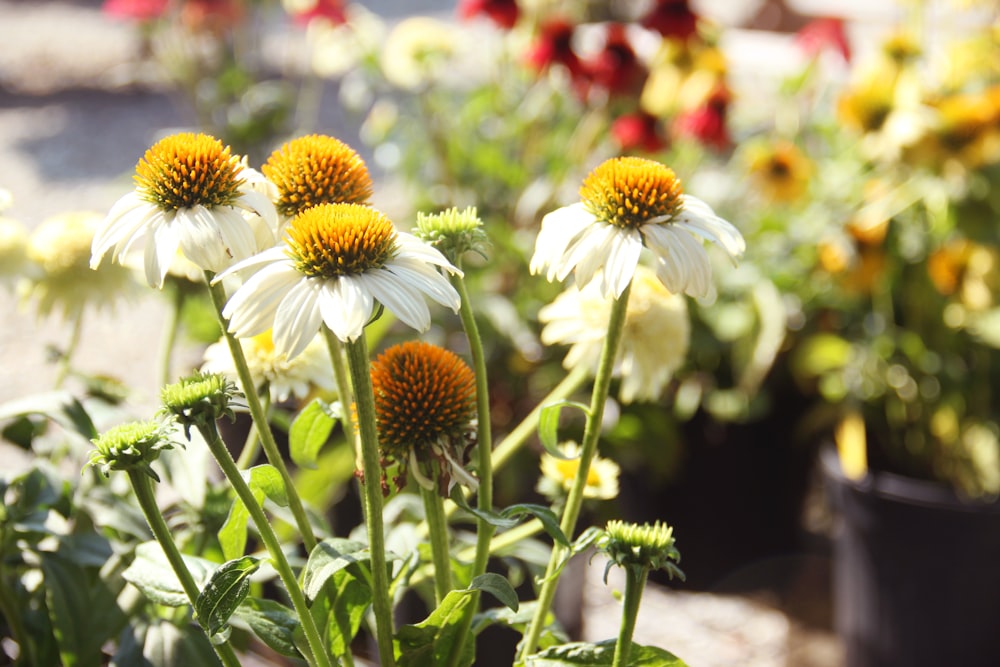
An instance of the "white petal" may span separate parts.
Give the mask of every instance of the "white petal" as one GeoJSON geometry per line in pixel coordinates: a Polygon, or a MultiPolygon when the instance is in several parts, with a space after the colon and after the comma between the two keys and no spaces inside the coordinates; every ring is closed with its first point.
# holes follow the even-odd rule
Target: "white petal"
{"type": "Polygon", "coordinates": [[[684,205],[681,211],[675,218],[675,224],[680,224],[709,240],[720,244],[733,261],[742,256],[746,248],[746,243],[738,229],[729,222],[718,216],[714,212],[704,201],[688,195],[683,195],[684,205]]]}
{"type": "Polygon", "coordinates": [[[577,234],[564,252],[561,263],[556,275],[559,280],[564,280],[571,270],[575,270],[574,274],[577,286],[581,289],[590,282],[597,270],[605,265],[613,242],[617,235],[623,232],[612,225],[605,223],[594,223],[577,234]]]}
{"type": "Polygon", "coordinates": [[[248,337],[260,334],[274,326],[275,313],[285,295],[301,280],[306,278],[296,270],[290,262],[277,262],[265,267],[256,273],[233,294],[223,309],[223,316],[229,320],[229,330],[239,337],[248,337]]]}
{"type": "Polygon", "coordinates": [[[356,278],[361,281],[377,300],[404,323],[420,332],[424,332],[430,327],[431,319],[430,312],[422,294],[415,287],[391,273],[388,268],[379,270],[368,271],[356,278]]]}
{"type": "Polygon", "coordinates": [[[219,282],[230,275],[271,263],[280,262],[287,262],[289,266],[295,267],[287,253],[287,247],[283,244],[266,250],[234,264],[225,270],[219,273],[213,280],[213,284],[219,282]]]}
{"type": "MultiPolygon", "coordinates": [[[[567,248],[577,235],[595,222],[594,218],[580,202],[552,211],[543,217],[539,233],[536,238],[535,249],[529,267],[531,273],[536,274],[548,269],[546,277],[550,282],[554,280],[567,248]]],[[[563,277],[569,273],[568,269],[563,277]]]]}
{"type": "Polygon", "coordinates": [[[169,223],[162,223],[153,230],[153,238],[147,242],[144,255],[144,265],[147,282],[153,287],[160,288],[172,262],[176,256],[179,243],[176,227],[169,223]]]}
{"type": "Polygon", "coordinates": [[[320,298],[320,308],[324,322],[339,339],[345,342],[356,340],[360,336],[372,313],[373,297],[354,276],[344,276],[334,280],[324,281],[320,298]]]}
{"type": "Polygon", "coordinates": [[[322,324],[322,315],[318,303],[322,288],[323,280],[317,279],[303,278],[289,290],[278,306],[275,314],[273,333],[276,352],[285,354],[289,360],[300,354],[315,337],[322,324]]]}
{"type": "Polygon", "coordinates": [[[413,235],[403,232],[397,232],[397,240],[400,246],[395,258],[418,260],[425,263],[443,267],[450,273],[460,275],[464,273],[449,262],[447,258],[438,250],[413,235]]]}
{"type": "Polygon", "coordinates": [[[607,257],[604,264],[601,285],[601,293],[607,296],[613,296],[617,299],[634,277],[636,269],[643,246],[642,238],[638,230],[631,229],[619,231],[610,241],[607,257]]]}
{"type": "Polygon", "coordinates": [[[184,256],[202,269],[216,272],[228,267],[227,250],[218,224],[209,210],[200,205],[188,208],[180,209],[177,213],[172,224],[177,225],[177,232],[180,239],[180,247],[184,256]]]}
{"type": "Polygon", "coordinates": [[[91,248],[91,268],[97,268],[105,254],[113,247],[143,231],[147,217],[151,213],[152,206],[147,202],[139,198],[135,192],[131,192],[121,198],[114,204],[95,234],[91,248]]]}
{"type": "Polygon", "coordinates": [[[219,268],[220,271],[235,262],[253,256],[258,250],[256,234],[252,226],[237,209],[230,207],[220,207],[213,212],[216,223],[220,230],[224,245],[228,250],[225,265],[219,268]]]}
{"type": "Polygon", "coordinates": [[[267,224],[274,234],[278,225],[278,221],[277,212],[274,205],[267,195],[253,190],[248,190],[243,192],[235,204],[238,207],[262,218],[267,224]]]}
{"type": "Polygon", "coordinates": [[[402,281],[420,291],[436,302],[457,312],[461,305],[461,299],[458,293],[448,280],[435,269],[417,261],[396,258],[387,264],[385,268],[396,276],[402,281]]]}

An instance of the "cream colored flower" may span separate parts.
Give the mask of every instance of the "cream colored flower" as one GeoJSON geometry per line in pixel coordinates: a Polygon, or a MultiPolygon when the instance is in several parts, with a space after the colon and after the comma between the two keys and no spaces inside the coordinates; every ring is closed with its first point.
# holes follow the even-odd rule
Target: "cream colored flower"
{"type": "Polygon", "coordinates": [[[671,292],[703,297],[714,293],[709,259],[701,241],[708,240],[719,244],[735,263],[745,250],[745,240],[734,226],[716,215],[705,202],[683,193],[680,182],[672,170],[654,161],[635,157],[606,160],[586,178],[581,188],[581,202],[552,211],[543,218],[530,265],[532,274],[544,273],[549,281],[563,280],[573,271],[577,287],[583,288],[600,272],[601,293],[618,298],[631,281],[644,248],[649,250],[655,260],[658,277],[671,292]]]}
{"type": "Polygon", "coordinates": [[[393,85],[408,90],[415,90],[435,81],[449,72],[454,65],[457,33],[453,24],[424,16],[416,16],[402,20],[387,37],[381,59],[382,68],[386,79],[393,85]]]}
{"type": "MultiPolygon", "coordinates": [[[[292,398],[302,402],[318,389],[327,392],[335,392],[336,385],[326,344],[323,338],[318,336],[308,343],[302,353],[291,359],[276,351],[271,331],[267,331],[256,336],[240,339],[249,370],[257,388],[268,387],[272,403],[284,402],[292,398]]],[[[238,377],[228,344],[224,339],[208,346],[204,353],[204,361],[201,372],[222,373],[236,382],[238,377]]]]}
{"type": "MultiPolygon", "coordinates": [[[[614,374],[621,378],[619,397],[623,403],[657,400],[674,373],[685,361],[690,340],[690,325],[685,298],[670,293],[659,281],[653,271],[640,265],[636,272],[627,308],[624,327],[614,374]]],[[[563,362],[566,369],[582,365],[596,371],[607,333],[607,324],[613,300],[603,296],[595,280],[581,290],[572,286],[539,311],[539,320],[545,324],[541,334],[541,341],[547,345],[562,344],[571,346],[563,362]]]]}
{"type": "Polygon", "coordinates": [[[95,212],[69,212],[46,219],[28,238],[26,256],[36,269],[22,285],[22,298],[36,300],[38,315],[47,316],[57,307],[61,307],[65,318],[71,320],[78,318],[88,303],[99,307],[110,306],[135,287],[132,270],[106,262],[91,265],[91,244],[104,216],[95,212]]]}
{"type": "MultiPolygon", "coordinates": [[[[566,459],[560,459],[548,453],[542,455],[540,464],[542,476],[539,480],[538,487],[539,492],[554,498],[563,497],[571,488],[579,467],[580,446],[574,441],[566,441],[559,446],[566,459]]],[[[612,499],[618,496],[620,468],[614,461],[595,455],[591,463],[583,493],[585,498],[612,499]]]]}

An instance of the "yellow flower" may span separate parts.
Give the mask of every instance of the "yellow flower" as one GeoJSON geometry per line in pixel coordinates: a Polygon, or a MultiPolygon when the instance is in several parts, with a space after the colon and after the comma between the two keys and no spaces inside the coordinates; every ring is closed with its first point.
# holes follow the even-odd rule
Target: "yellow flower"
{"type": "Polygon", "coordinates": [[[771,201],[789,203],[801,199],[807,190],[814,167],[813,162],[792,142],[783,140],[770,144],[756,143],[748,149],[749,170],[754,182],[763,195],[771,201]]]}
{"type": "MultiPolygon", "coordinates": [[[[570,491],[579,468],[580,446],[572,440],[560,444],[560,449],[565,458],[561,459],[546,452],[542,455],[540,463],[542,476],[539,480],[538,487],[539,492],[553,498],[560,498],[570,491]]],[[[620,468],[614,461],[595,455],[591,463],[583,493],[585,498],[612,499],[618,496],[620,468]]]]}
{"type": "Polygon", "coordinates": [[[416,90],[436,81],[448,73],[455,63],[457,32],[452,24],[425,16],[416,16],[402,20],[387,37],[380,61],[385,77],[391,84],[406,90],[416,90]]]}
{"type": "MultiPolygon", "coordinates": [[[[691,332],[686,303],[682,297],[670,293],[659,281],[651,269],[641,266],[637,268],[630,295],[620,347],[614,373],[621,378],[619,397],[623,403],[657,400],[674,373],[685,361],[691,332]]],[[[596,371],[607,332],[607,322],[613,301],[600,293],[595,281],[582,290],[571,287],[539,311],[539,320],[545,324],[541,334],[541,341],[547,345],[562,344],[571,346],[563,362],[566,369],[582,365],[596,371]]]]}

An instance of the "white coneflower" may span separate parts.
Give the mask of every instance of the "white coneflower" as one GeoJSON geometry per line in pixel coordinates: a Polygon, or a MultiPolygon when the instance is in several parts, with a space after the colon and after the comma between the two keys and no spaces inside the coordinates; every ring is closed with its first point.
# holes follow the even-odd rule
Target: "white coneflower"
{"type": "MultiPolygon", "coordinates": [[[[613,375],[620,377],[619,398],[623,403],[657,400],[674,373],[685,361],[690,341],[690,323],[685,299],[668,291],[649,268],[638,266],[626,310],[624,326],[613,375]]],[[[571,286],[539,312],[539,320],[545,324],[541,334],[542,343],[571,345],[563,363],[567,369],[582,366],[596,370],[607,333],[607,324],[613,301],[602,294],[595,280],[581,290],[571,286]]]]}
{"type": "Polygon", "coordinates": [[[563,280],[573,271],[578,288],[584,287],[600,272],[602,294],[619,297],[633,277],[644,246],[653,253],[658,277],[671,292],[703,297],[712,294],[711,269],[702,240],[718,243],[735,262],[745,251],[745,240],[734,226],[716,215],[704,201],[682,193],[681,183],[670,168],[651,160],[633,156],[606,160],[585,179],[580,191],[581,201],[549,213],[543,218],[530,265],[531,273],[545,273],[548,280],[563,280]]]}
{"type": "Polygon", "coordinates": [[[144,245],[144,263],[147,282],[154,287],[160,288],[178,250],[203,270],[217,272],[273,244],[277,218],[275,208],[266,196],[252,188],[246,177],[253,171],[217,139],[204,134],[182,133],[166,137],[152,146],[136,166],[136,189],[115,203],[93,241],[91,266],[96,267],[108,252],[120,264],[132,248],[144,245]]]}
{"type": "Polygon", "coordinates": [[[230,322],[230,331],[238,337],[254,336],[272,328],[276,349],[290,359],[302,352],[324,324],[342,341],[356,341],[372,316],[376,301],[397,316],[402,322],[420,331],[428,330],[431,320],[425,296],[458,312],[460,296],[437,268],[459,272],[441,253],[409,234],[398,232],[382,212],[360,204],[324,204],[306,210],[289,222],[284,243],[235,265],[217,278],[249,268],[257,271],[233,294],[222,312],[230,322]]]}
{"type": "MultiPolygon", "coordinates": [[[[307,399],[317,389],[329,392],[337,390],[326,342],[317,335],[299,355],[291,359],[276,351],[270,330],[256,336],[240,339],[249,370],[256,386],[268,388],[272,402],[283,402],[293,398],[300,401],[307,399]]],[[[208,346],[204,353],[203,372],[222,373],[235,381],[238,376],[229,346],[224,339],[208,346]]]]}
{"type": "MultiPolygon", "coordinates": [[[[548,453],[543,454],[540,461],[542,476],[539,480],[538,487],[539,492],[550,497],[558,497],[565,496],[571,488],[579,468],[580,447],[575,441],[566,441],[559,446],[565,458],[561,459],[548,453]]],[[[618,496],[620,467],[613,461],[596,455],[591,462],[583,492],[584,497],[598,499],[612,499],[618,496]]]]}

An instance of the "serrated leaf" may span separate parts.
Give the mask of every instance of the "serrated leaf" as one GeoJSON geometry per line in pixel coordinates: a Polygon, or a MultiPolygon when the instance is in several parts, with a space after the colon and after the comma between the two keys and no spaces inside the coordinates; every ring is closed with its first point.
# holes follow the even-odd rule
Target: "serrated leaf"
{"type": "MultiPolygon", "coordinates": [[[[154,602],[168,606],[182,606],[190,603],[184,590],[159,544],[155,540],[138,545],[135,550],[135,559],[122,573],[123,578],[141,590],[146,597],[154,602]]],[[[200,590],[219,564],[204,559],[188,555],[182,555],[183,560],[200,590]]]]}
{"type": "Polygon", "coordinates": [[[538,429],[540,442],[549,454],[561,460],[569,460],[565,453],[559,448],[558,429],[562,409],[566,407],[575,407],[581,409],[585,415],[589,415],[590,411],[589,407],[581,403],[565,400],[561,400],[546,405],[540,409],[538,429]]]}
{"type": "Polygon", "coordinates": [[[342,538],[328,538],[317,544],[309,555],[302,577],[302,586],[304,594],[311,600],[315,600],[320,593],[326,581],[335,573],[354,564],[362,564],[369,568],[369,554],[367,544],[342,538]]]}
{"type": "Polygon", "coordinates": [[[246,598],[236,611],[233,618],[245,623],[268,647],[282,655],[290,657],[302,657],[294,642],[295,630],[300,627],[299,618],[292,609],[272,600],[256,598],[246,598]]]}
{"type": "Polygon", "coordinates": [[[545,531],[558,543],[567,547],[571,546],[569,540],[562,530],[559,524],[559,520],[555,513],[549,508],[541,505],[524,503],[510,506],[504,509],[500,514],[504,517],[515,517],[528,514],[538,519],[542,524],[545,531]]]}
{"type": "Polygon", "coordinates": [[[513,611],[517,611],[520,603],[515,590],[508,580],[501,575],[494,573],[485,573],[474,578],[469,586],[469,590],[480,590],[488,592],[513,611]]]}
{"type": "Polygon", "coordinates": [[[225,627],[230,617],[240,605],[249,593],[250,577],[260,566],[260,560],[249,556],[225,562],[213,573],[208,582],[199,595],[195,605],[196,617],[199,622],[206,630],[210,637],[215,635],[225,627]]]}
{"type": "Polygon", "coordinates": [[[316,469],[319,451],[327,441],[336,423],[336,419],[330,414],[329,407],[319,399],[315,399],[299,412],[291,424],[289,431],[289,449],[291,458],[298,466],[308,469],[316,469]]]}
{"type": "MultiPolygon", "coordinates": [[[[524,663],[524,667],[570,667],[582,665],[594,667],[612,667],[616,641],[608,640],[597,643],[576,642],[554,646],[528,657],[524,663]]],[[[628,656],[628,666],[633,667],[687,667],[686,663],[664,649],[639,645],[633,643],[628,656]]]]}

